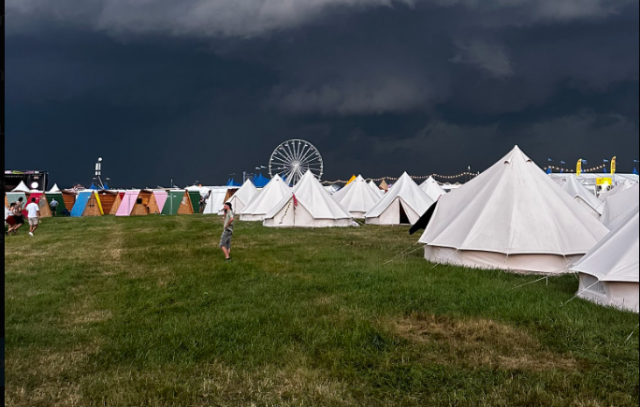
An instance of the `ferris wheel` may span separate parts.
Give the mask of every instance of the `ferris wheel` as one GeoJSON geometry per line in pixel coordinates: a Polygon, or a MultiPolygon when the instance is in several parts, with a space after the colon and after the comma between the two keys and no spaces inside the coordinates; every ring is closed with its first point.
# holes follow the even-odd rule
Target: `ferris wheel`
{"type": "Polygon", "coordinates": [[[310,143],[304,140],[297,139],[293,139],[280,144],[274,151],[271,156],[269,163],[269,172],[271,177],[278,175],[291,185],[295,185],[306,172],[311,171],[319,181],[323,174],[323,160],[318,150],[310,143]]]}

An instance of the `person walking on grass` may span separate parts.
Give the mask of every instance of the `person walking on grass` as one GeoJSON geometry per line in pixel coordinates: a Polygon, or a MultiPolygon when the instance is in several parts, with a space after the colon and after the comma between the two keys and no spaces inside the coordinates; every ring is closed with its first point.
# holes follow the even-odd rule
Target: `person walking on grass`
{"type": "Polygon", "coordinates": [[[52,214],[54,217],[57,216],[57,208],[59,204],[55,199],[54,197],[50,203],[49,203],[52,214]]]}
{"type": "Polygon", "coordinates": [[[224,215],[224,228],[220,243],[220,247],[225,256],[225,261],[231,261],[230,253],[231,249],[231,242],[233,234],[234,216],[231,203],[225,203],[223,211],[224,215]]]}
{"type": "Polygon", "coordinates": [[[40,218],[40,210],[39,206],[36,202],[36,198],[32,198],[30,203],[27,205],[26,209],[28,213],[29,231],[29,236],[34,237],[34,232],[37,230],[40,218]]]}
{"type": "Polygon", "coordinates": [[[13,203],[12,214],[15,224],[12,230],[13,234],[16,234],[18,229],[24,224],[24,215],[22,212],[24,203],[22,196],[17,201],[13,203]]]}

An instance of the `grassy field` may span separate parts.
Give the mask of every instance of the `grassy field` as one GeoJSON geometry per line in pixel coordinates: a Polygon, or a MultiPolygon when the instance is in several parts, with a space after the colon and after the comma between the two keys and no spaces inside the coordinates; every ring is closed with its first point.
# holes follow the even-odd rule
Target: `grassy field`
{"type": "Polygon", "coordinates": [[[573,296],[579,284],[573,275],[512,289],[537,277],[432,265],[424,260],[407,228],[362,227],[345,230],[272,230],[258,224],[238,223],[231,263],[224,263],[217,247],[221,226],[218,217],[194,216],[119,218],[45,219],[35,238],[22,235],[5,238],[6,406],[280,406],[481,406],[608,407],[639,406],[639,344],[637,331],[626,341],[638,323],[638,316],[576,300],[561,306],[573,296]],[[384,263],[408,248],[410,253],[389,264],[384,263]]]}

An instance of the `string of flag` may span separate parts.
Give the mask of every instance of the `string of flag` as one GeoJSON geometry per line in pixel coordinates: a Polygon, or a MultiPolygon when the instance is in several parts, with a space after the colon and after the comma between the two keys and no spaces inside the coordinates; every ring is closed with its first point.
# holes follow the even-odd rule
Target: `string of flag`
{"type": "MultiPolygon", "coordinates": [[[[443,175],[435,173],[433,174],[421,176],[410,176],[413,180],[417,181],[421,181],[425,180],[430,177],[442,179],[447,180],[452,180],[464,177],[475,177],[479,175],[478,173],[465,172],[455,175],[443,175]]],[[[382,182],[383,180],[388,181],[396,181],[400,178],[396,177],[381,177],[379,178],[365,178],[366,181],[382,182]]],[[[349,180],[338,180],[334,181],[323,181],[322,184],[330,184],[347,183],[349,180]]]]}

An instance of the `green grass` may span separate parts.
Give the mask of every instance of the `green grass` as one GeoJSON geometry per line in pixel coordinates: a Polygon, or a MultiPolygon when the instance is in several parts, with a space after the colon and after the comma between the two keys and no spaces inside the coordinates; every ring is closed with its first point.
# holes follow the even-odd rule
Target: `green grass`
{"type": "Polygon", "coordinates": [[[617,407],[638,405],[639,359],[637,331],[629,341],[625,341],[638,323],[638,316],[576,300],[562,306],[577,290],[577,278],[569,275],[513,289],[538,277],[433,265],[423,260],[421,249],[388,264],[384,263],[405,249],[418,247],[406,228],[367,227],[329,230],[273,230],[249,222],[236,225],[232,263],[225,263],[217,247],[221,227],[219,218],[195,215],[122,218],[45,219],[34,238],[22,235],[5,239],[6,406],[381,406],[472,406],[617,407]]]}

